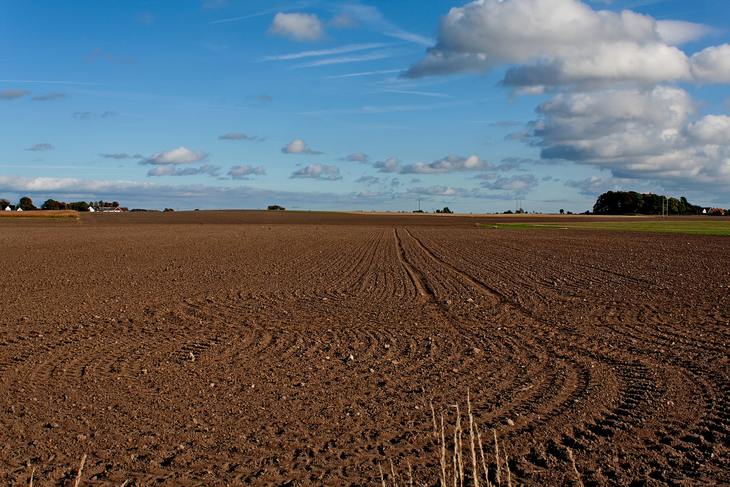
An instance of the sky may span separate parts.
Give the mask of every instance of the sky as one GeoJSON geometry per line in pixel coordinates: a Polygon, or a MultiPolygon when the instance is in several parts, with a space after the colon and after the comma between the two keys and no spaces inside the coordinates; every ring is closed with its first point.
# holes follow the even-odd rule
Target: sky
{"type": "Polygon", "coordinates": [[[599,193],[609,190],[631,190],[685,196],[696,204],[730,208],[730,3],[725,0],[556,0],[400,1],[126,0],[106,1],[0,0],[0,196],[13,200],[27,194],[38,204],[48,198],[63,200],[116,200],[129,207],[190,209],[259,208],[275,204],[297,209],[405,211],[449,207],[456,212],[500,212],[521,206],[531,212],[588,211],[599,193]]]}

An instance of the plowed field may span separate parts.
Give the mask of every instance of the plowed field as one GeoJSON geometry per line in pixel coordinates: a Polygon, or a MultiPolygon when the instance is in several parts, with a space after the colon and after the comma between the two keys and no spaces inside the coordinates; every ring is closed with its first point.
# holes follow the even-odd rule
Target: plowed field
{"type": "MultiPolygon", "coordinates": [[[[380,466],[391,483],[391,460],[403,486],[409,464],[416,484],[438,485],[440,444],[435,436],[430,404],[445,417],[448,443],[456,417],[455,404],[465,410],[468,390],[476,423],[489,440],[494,428],[508,456],[512,485],[616,485],[706,485],[730,483],[730,431],[728,347],[730,343],[730,238],[600,231],[496,230],[480,226],[487,218],[286,213],[201,213],[170,214],[85,215],[78,221],[2,221],[0,225],[0,484],[27,485],[33,473],[36,485],[73,485],[82,456],[87,455],[80,485],[374,485],[381,485],[380,466]]],[[[492,443],[486,442],[488,469],[496,469],[492,443]]]]}

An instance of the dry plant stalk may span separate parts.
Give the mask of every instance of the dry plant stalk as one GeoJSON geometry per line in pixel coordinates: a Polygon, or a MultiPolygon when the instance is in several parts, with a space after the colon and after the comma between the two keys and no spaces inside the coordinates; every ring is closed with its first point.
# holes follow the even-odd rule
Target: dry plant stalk
{"type": "Polygon", "coordinates": [[[472,464],[472,474],[474,487],[479,487],[479,470],[477,464],[476,450],[475,446],[474,431],[474,422],[471,405],[470,398],[470,394],[468,389],[467,392],[467,401],[469,421],[469,431],[470,445],[472,464]]]}
{"type": "Polygon", "coordinates": [[[87,456],[86,454],[83,454],[77,473],[77,475],[75,480],[74,487],[79,487],[81,479],[83,469],[87,456]]]}
{"type": "Polygon", "coordinates": [[[430,399],[429,398],[429,403],[432,416],[432,419],[434,431],[434,437],[438,442],[439,436],[439,434],[436,420],[435,413],[432,400],[430,399]]]}
{"type": "Polygon", "coordinates": [[[477,425],[476,429],[479,448],[482,466],[487,484],[487,487],[491,486],[489,479],[489,472],[488,468],[486,464],[486,460],[484,452],[482,440],[480,432],[478,425],[477,425]]]}
{"type": "Polygon", "coordinates": [[[459,441],[456,437],[457,432],[455,427],[454,429],[454,451],[451,455],[451,463],[454,467],[454,487],[459,487],[459,468],[456,466],[460,463],[456,456],[456,452],[458,447],[459,441]]]}
{"type": "Polygon", "coordinates": [[[390,466],[393,483],[395,487],[398,487],[397,478],[395,473],[394,466],[392,460],[389,459],[390,466]]]}
{"type": "MultiPolygon", "coordinates": [[[[501,454],[496,429],[493,430],[495,463],[496,467],[495,476],[496,484],[491,482],[480,428],[474,417],[469,390],[467,393],[467,414],[469,422],[469,450],[471,462],[471,487],[502,487],[502,477],[505,476],[506,487],[512,487],[512,478],[507,451],[503,446],[501,454]],[[478,447],[479,457],[476,455],[478,447]]],[[[440,412],[440,431],[432,401],[429,401],[436,444],[440,446],[439,459],[440,467],[439,478],[441,487],[464,487],[468,472],[464,464],[464,429],[461,416],[460,408],[458,404],[452,406],[456,411],[455,424],[451,438],[453,442],[453,449],[448,452],[450,459],[447,459],[446,431],[444,414],[440,412]]],[[[389,458],[391,480],[393,487],[398,487],[398,477],[393,462],[389,458]]],[[[407,485],[413,487],[414,481],[412,465],[407,461],[407,485]]],[[[391,481],[386,481],[381,464],[378,464],[382,487],[387,487],[391,481]]],[[[580,486],[583,486],[571,451],[569,455],[580,486]]]]}
{"type": "Polygon", "coordinates": [[[457,449],[459,482],[460,487],[463,487],[464,479],[463,451],[462,435],[463,431],[461,424],[461,416],[459,406],[460,405],[456,404],[456,410],[457,414],[456,423],[456,430],[458,431],[457,442],[455,442],[455,449],[457,449]]]}
{"type": "Polygon", "coordinates": [[[573,453],[571,449],[570,448],[566,448],[568,456],[572,466],[572,468],[576,477],[577,484],[581,487],[585,486],[584,485],[582,481],[582,478],[577,468],[573,453]]]}
{"type": "Polygon", "coordinates": [[[496,429],[493,429],[494,443],[495,450],[496,472],[496,481],[498,486],[501,485],[501,471],[499,457],[499,450],[496,429]]]}
{"type": "Polygon", "coordinates": [[[443,413],[440,414],[441,423],[441,483],[442,487],[447,487],[446,480],[446,455],[445,434],[443,413]]]}
{"type": "Polygon", "coordinates": [[[506,450],[504,454],[504,459],[506,471],[507,479],[507,487],[512,487],[511,480],[511,473],[509,465],[509,458],[506,452],[506,450]]]}

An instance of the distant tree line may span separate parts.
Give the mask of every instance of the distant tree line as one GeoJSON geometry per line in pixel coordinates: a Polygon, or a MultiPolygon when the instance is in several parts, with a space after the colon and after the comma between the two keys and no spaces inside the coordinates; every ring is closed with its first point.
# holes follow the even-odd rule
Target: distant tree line
{"type": "Polygon", "coordinates": [[[68,210],[85,211],[89,211],[90,204],[84,201],[67,203],[58,201],[51,199],[47,199],[43,204],[40,209],[47,210],[68,210]]]}
{"type": "Polygon", "coordinates": [[[110,202],[102,201],[104,200],[85,202],[86,201],[70,202],[64,202],[51,199],[47,199],[40,208],[46,210],[66,210],[87,211],[91,208],[97,209],[114,208],[119,208],[119,203],[115,201],[110,202]]]}
{"type": "Polygon", "coordinates": [[[30,211],[38,209],[35,207],[31,198],[26,196],[20,198],[17,205],[13,205],[10,200],[4,198],[0,198],[0,210],[4,210],[9,207],[12,210],[20,209],[24,211],[30,211]]]}
{"type": "MultiPolygon", "coordinates": [[[[40,207],[41,210],[66,210],[87,211],[91,208],[99,210],[121,207],[117,201],[108,202],[103,200],[86,202],[87,201],[68,202],[58,201],[54,199],[48,199],[40,207]]],[[[12,210],[20,209],[24,211],[29,211],[38,210],[30,197],[26,196],[20,198],[17,205],[13,205],[10,200],[4,198],[0,198],[0,211],[9,207],[12,210]]]]}
{"type": "Polygon", "coordinates": [[[593,213],[601,215],[625,215],[630,214],[661,215],[663,206],[672,215],[696,215],[706,213],[709,209],[689,203],[685,197],[676,198],[650,193],[640,193],[632,191],[609,191],[599,196],[593,208],[593,213]]]}

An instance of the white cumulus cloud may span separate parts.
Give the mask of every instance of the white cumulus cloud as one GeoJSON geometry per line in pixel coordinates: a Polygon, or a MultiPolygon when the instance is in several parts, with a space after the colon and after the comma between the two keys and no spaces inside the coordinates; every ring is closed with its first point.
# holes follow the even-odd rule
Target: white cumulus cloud
{"type": "Polygon", "coordinates": [[[203,174],[215,177],[219,176],[221,167],[207,164],[199,167],[178,167],[175,165],[166,164],[168,165],[159,165],[154,167],[148,171],[147,175],[155,177],[164,176],[188,176],[201,175],[203,174]]]}
{"type": "Polygon", "coordinates": [[[170,164],[174,165],[181,164],[187,164],[201,162],[207,158],[207,153],[200,151],[194,151],[182,146],[177,148],[155,154],[141,162],[144,164],[165,165],[170,164]]]}
{"type": "Polygon", "coordinates": [[[402,168],[400,161],[396,157],[391,157],[381,161],[376,161],[373,165],[374,168],[378,169],[379,172],[388,173],[397,173],[401,172],[402,168]]]}
{"type": "Polygon", "coordinates": [[[704,184],[709,186],[730,185],[730,118],[722,115],[709,115],[696,119],[696,106],[690,95],[680,88],[658,86],[651,89],[619,89],[601,92],[560,94],[538,107],[539,119],[531,123],[529,137],[532,143],[542,147],[542,158],[547,159],[562,159],[595,166],[610,170],[614,177],[676,181],[688,185],[704,184]]]}
{"type": "Polygon", "coordinates": [[[341,159],[348,162],[354,162],[365,163],[369,161],[369,156],[366,154],[362,152],[355,152],[344,157],[344,158],[341,159]]]}
{"type": "Polygon", "coordinates": [[[483,181],[480,185],[485,188],[495,190],[510,191],[519,194],[524,194],[538,186],[538,180],[533,174],[525,174],[523,175],[516,175],[509,177],[498,177],[491,181],[483,181]]]}
{"type": "Polygon", "coordinates": [[[324,33],[324,27],[322,22],[317,15],[313,14],[295,13],[280,13],[276,14],[270,27],[269,32],[272,34],[290,38],[299,41],[314,41],[320,39],[324,33]]]}
{"type": "Polygon", "coordinates": [[[227,174],[233,179],[238,180],[248,180],[251,176],[260,175],[265,175],[266,171],[264,167],[260,166],[255,167],[248,165],[238,165],[230,168],[227,174]]]}
{"type": "Polygon", "coordinates": [[[649,16],[626,10],[620,12],[598,11],[580,0],[477,0],[458,8],[452,8],[442,21],[437,42],[420,62],[411,67],[407,74],[414,77],[462,72],[480,72],[504,65],[512,65],[504,79],[504,84],[532,92],[568,85],[591,86],[620,82],[653,84],[669,81],[721,82],[726,79],[724,70],[715,67],[729,61],[730,53],[721,46],[690,59],[677,45],[696,39],[708,33],[710,29],[702,25],[679,21],[658,21],[649,16]]]}
{"type": "Polygon", "coordinates": [[[342,179],[339,168],[335,166],[320,164],[310,164],[296,171],[290,176],[291,178],[314,179],[333,181],[342,179]]]}
{"type": "Polygon", "coordinates": [[[313,150],[308,146],[304,140],[300,139],[295,139],[286,145],[281,149],[282,153],[289,154],[300,154],[317,155],[322,154],[322,152],[313,150]]]}
{"type": "Polygon", "coordinates": [[[724,44],[719,46],[711,46],[691,56],[692,70],[695,79],[710,83],[730,83],[730,44],[724,44]]]}
{"type": "Polygon", "coordinates": [[[477,155],[472,155],[464,157],[453,155],[448,156],[430,163],[417,163],[404,166],[399,171],[404,174],[414,173],[417,174],[438,174],[471,171],[481,171],[495,168],[491,164],[482,160],[477,155]]]}

